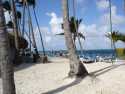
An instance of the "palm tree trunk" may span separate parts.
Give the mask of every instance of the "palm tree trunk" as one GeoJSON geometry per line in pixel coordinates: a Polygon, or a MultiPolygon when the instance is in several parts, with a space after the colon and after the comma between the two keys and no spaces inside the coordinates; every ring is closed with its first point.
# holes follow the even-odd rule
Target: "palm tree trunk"
{"type": "Polygon", "coordinates": [[[72,40],[73,38],[73,43],[75,47],[75,50],[77,50],[75,41],[76,39],[75,33],[74,35],[73,33],[72,40]]]}
{"type": "MultiPolygon", "coordinates": [[[[109,4],[110,16],[109,14],[110,18],[110,31],[112,35],[113,30],[111,29],[113,29],[112,24],[113,24],[112,21],[112,8],[111,10],[112,7],[111,2],[112,4],[111,0],[109,0],[109,4]]],[[[115,43],[111,37],[111,48],[114,50],[116,50],[115,43]]],[[[112,60],[113,58],[114,53],[112,56],[112,60]]],[[[115,52],[115,54],[116,54],[116,53],[115,52]]],[[[116,58],[116,57],[115,56],[115,58],[116,58]]]]}
{"type": "Polygon", "coordinates": [[[84,76],[88,74],[87,70],[86,69],[82,63],[80,63],[80,62],[77,55],[76,54],[75,47],[73,43],[72,36],[71,31],[70,33],[69,20],[68,5],[68,0],[62,0],[62,4],[63,14],[64,28],[65,33],[64,31],[66,43],[68,49],[70,62],[70,69],[69,76],[84,76]]]}
{"type": "Polygon", "coordinates": [[[10,57],[10,52],[9,41],[7,36],[7,32],[5,26],[5,19],[2,6],[2,0],[0,0],[0,58],[1,72],[2,82],[3,94],[16,94],[15,89],[14,76],[13,65],[12,61],[10,57]]]}
{"type": "Polygon", "coordinates": [[[37,47],[35,38],[34,33],[33,27],[32,20],[30,12],[30,9],[28,3],[26,1],[26,5],[28,12],[29,22],[31,30],[32,39],[33,41],[33,46],[35,54],[34,53],[33,59],[34,57],[34,61],[35,63],[40,56],[39,55],[39,53],[37,47]]]}
{"type": "MultiPolygon", "coordinates": [[[[74,23],[76,31],[76,36],[78,37],[78,41],[80,46],[80,50],[81,54],[80,52],[81,56],[83,52],[83,47],[81,43],[80,37],[78,33],[80,33],[78,31],[78,27],[74,19],[74,23]]],[[[75,4],[75,0],[71,1],[73,2],[73,15],[76,20],[76,11],[75,4]]],[[[75,39],[76,41],[76,38],[75,39]]]]}
{"type": "Polygon", "coordinates": [[[46,56],[45,49],[43,41],[43,37],[41,32],[39,24],[35,10],[34,6],[33,9],[33,10],[35,18],[37,24],[38,30],[40,37],[43,50],[43,55],[46,56]]]}
{"type": "Polygon", "coordinates": [[[26,7],[24,2],[23,7],[23,13],[22,24],[23,24],[22,27],[22,36],[24,36],[25,28],[25,11],[26,7]]]}
{"type": "Polygon", "coordinates": [[[125,0],[123,0],[123,4],[124,10],[123,8],[125,14],[125,0]]]}
{"type": "Polygon", "coordinates": [[[18,64],[21,63],[21,57],[19,55],[19,32],[18,21],[16,8],[15,1],[13,0],[11,0],[11,4],[12,14],[13,19],[11,20],[13,20],[14,30],[14,34],[15,48],[15,53],[14,56],[15,54],[14,64],[18,64]]]}
{"type": "Polygon", "coordinates": [[[118,54],[117,56],[117,51],[115,41],[113,41],[114,45],[113,46],[114,52],[115,50],[114,57],[115,58],[117,58],[118,54]]]}
{"type": "Polygon", "coordinates": [[[15,42],[15,46],[17,51],[19,51],[19,39],[18,36],[19,38],[18,29],[18,24],[17,17],[15,4],[14,0],[11,0],[11,6],[13,19],[14,30],[15,42]]]}
{"type": "MultiPolygon", "coordinates": [[[[32,49],[32,45],[31,34],[30,23],[28,23],[29,33],[30,34],[27,34],[29,39],[29,42],[30,54],[32,50],[31,47],[32,49]]],[[[28,32],[24,32],[26,33],[28,32]]]]}

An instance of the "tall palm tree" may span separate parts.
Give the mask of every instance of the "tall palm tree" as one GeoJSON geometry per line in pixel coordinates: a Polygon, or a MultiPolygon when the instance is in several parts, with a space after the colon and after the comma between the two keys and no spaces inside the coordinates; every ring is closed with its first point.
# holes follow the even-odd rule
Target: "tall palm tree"
{"type": "MultiPolygon", "coordinates": [[[[17,52],[18,53],[19,49],[19,39],[18,36],[19,38],[18,29],[18,22],[17,18],[18,20],[17,16],[17,12],[15,4],[15,1],[13,0],[11,0],[11,6],[13,19],[13,23],[15,36],[15,45],[17,52]]],[[[17,55],[18,55],[18,54],[17,54],[17,55]]]]}
{"type": "Polygon", "coordinates": [[[31,30],[32,39],[33,41],[33,45],[35,53],[34,56],[35,54],[35,59],[38,59],[40,57],[39,54],[37,47],[35,38],[34,33],[32,21],[30,10],[30,7],[28,6],[28,2],[26,2],[26,6],[28,11],[28,15],[29,19],[28,20],[31,30]]]}
{"type": "Polygon", "coordinates": [[[123,1],[124,13],[125,11],[125,0],[123,0],[123,1]]]}
{"type": "MultiPolygon", "coordinates": [[[[78,37],[79,37],[83,39],[85,39],[85,36],[80,32],[78,32],[79,27],[82,21],[82,19],[75,19],[75,17],[71,16],[73,17],[70,17],[69,21],[70,31],[72,35],[72,38],[75,45],[76,39],[78,37]]],[[[58,33],[60,34],[56,34],[59,35],[64,35],[64,33],[58,33]]],[[[62,29],[64,29],[64,25],[62,23],[62,29]]]]}
{"type": "Polygon", "coordinates": [[[111,33],[106,35],[106,37],[107,37],[113,41],[114,45],[114,47],[116,55],[117,56],[116,46],[115,43],[120,40],[120,41],[125,42],[125,35],[118,32],[118,31],[115,31],[111,32],[111,33]]]}
{"type": "Polygon", "coordinates": [[[43,38],[40,27],[36,13],[35,8],[34,6],[33,9],[33,10],[35,18],[37,24],[38,30],[40,37],[43,50],[43,54],[45,58],[46,56],[45,49],[43,41],[43,38]]]}
{"type": "MultiPolygon", "coordinates": [[[[23,13],[24,11],[23,16],[23,34],[21,35],[24,35],[24,30],[25,26],[24,28],[25,22],[25,9],[27,9],[28,15],[28,20],[29,30],[31,31],[32,41],[33,46],[34,50],[35,53],[33,54],[34,60],[35,63],[36,61],[40,56],[39,57],[39,53],[37,47],[35,38],[33,30],[32,18],[31,17],[30,6],[36,7],[35,6],[35,0],[17,0],[17,2],[20,6],[24,8],[23,13]]],[[[30,36],[29,38],[31,38],[30,36]]]]}
{"type": "Polygon", "coordinates": [[[114,31],[110,34],[106,35],[107,37],[111,39],[112,37],[113,42],[116,42],[120,40],[120,41],[125,42],[125,35],[120,33],[117,31],[118,32],[114,31]]]}
{"type": "Polygon", "coordinates": [[[3,4],[3,8],[7,11],[11,11],[11,6],[9,2],[10,1],[4,1],[3,4]]]}
{"type": "Polygon", "coordinates": [[[84,76],[88,74],[87,70],[86,69],[82,63],[80,63],[80,62],[77,55],[76,54],[75,47],[73,43],[71,31],[70,33],[69,19],[68,16],[69,18],[68,5],[68,0],[62,0],[62,4],[63,14],[64,28],[64,32],[66,43],[66,45],[68,49],[70,62],[70,69],[69,76],[84,76]]]}
{"type": "Polygon", "coordinates": [[[5,24],[5,20],[2,4],[2,0],[0,0],[0,58],[1,72],[2,82],[3,90],[3,94],[16,94],[15,89],[14,76],[13,65],[12,61],[10,57],[10,51],[9,42],[6,29],[5,24]]]}
{"type": "Polygon", "coordinates": [[[27,2],[28,5],[31,6],[35,7],[36,5],[36,0],[16,0],[17,2],[17,4],[18,2],[20,6],[24,5],[25,3],[23,2],[27,2]]]}

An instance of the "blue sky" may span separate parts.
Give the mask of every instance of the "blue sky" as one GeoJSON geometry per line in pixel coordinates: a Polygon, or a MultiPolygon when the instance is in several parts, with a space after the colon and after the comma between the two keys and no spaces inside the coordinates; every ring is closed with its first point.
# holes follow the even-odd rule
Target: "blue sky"
{"type": "MultiPolygon", "coordinates": [[[[104,36],[110,31],[109,28],[109,4],[108,0],[76,0],[76,8],[77,18],[82,18],[83,20],[83,21],[79,28],[79,32],[83,33],[85,35],[86,39],[87,40],[83,40],[81,39],[83,46],[84,49],[109,49],[111,48],[111,44],[109,39],[104,36]]],[[[61,1],[63,0],[37,0],[37,4],[36,9],[37,15],[39,19],[40,26],[42,34],[43,34],[44,42],[46,50],[50,50],[54,49],[57,50],[66,49],[64,37],[62,36],[58,36],[54,35],[64,31],[61,29],[62,17],[62,10],[61,1]]],[[[124,33],[125,29],[125,14],[123,6],[123,0],[111,0],[112,2],[112,14],[113,26],[113,30],[118,30],[123,33],[124,33]]],[[[37,45],[40,51],[41,50],[42,50],[39,36],[38,31],[36,28],[36,27],[35,23],[34,23],[34,29],[37,45]]],[[[117,47],[125,47],[125,44],[119,41],[116,43],[117,47]]],[[[72,15],[72,0],[69,0],[70,14],[71,17],[72,15]]],[[[79,47],[78,41],[77,40],[76,42],[78,49],[79,47]]],[[[35,17],[32,17],[33,21],[34,22],[35,22],[34,18],[35,17]]]]}
{"type": "MultiPolygon", "coordinates": [[[[84,19],[86,21],[83,21],[87,24],[91,24],[96,22],[98,17],[101,17],[99,16],[104,14],[102,12],[98,10],[97,6],[97,2],[102,1],[107,1],[105,0],[76,0],[77,4],[77,16],[84,19]]],[[[55,12],[58,16],[62,16],[61,1],[62,0],[37,0],[37,6],[36,6],[39,17],[41,17],[42,18],[41,25],[48,25],[48,23],[50,19],[51,18],[47,17],[46,13],[49,12],[47,13],[55,12]]],[[[112,5],[115,5],[116,6],[118,11],[117,10],[118,14],[124,15],[122,14],[124,14],[123,9],[123,0],[112,0],[112,5]]],[[[69,0],[70,4],[70,10],[71,10],[72,5],[71,4],[72,4],[72,0],[69,0]]],[[[72,12],[71,14],[72,11],[70,11],[70,13],[72,16],[72,12]]]]}
{"type": "MultiPolygon", "coordinates": [[[[77,18],[82,18],[83,20],[83,21],[79,29],[80,29],[79,32],[81,32],[86,36],[86,40],[85,41],[81,39],[84,49],[109,49],[111,48],[110,44],[111,46],[110,40],[105,37],[105,34],[110,31],[109,28],[109,4],[108,0],[76,0],[76,8],[77,18]]],[[[41,31],[43,32],[43,37],[44,35],[46,49],[55,49],[59,50],[62,49],[66,49],[65,44],[64,37],[62,36],[55,36],[55,34],[62,32],[63,32],[60,27],[60,25],[62,22],[62,13],[61,0],[38,0],[36,10],[37,8],[37,13],[40,20],[41,31]]],[[[119,30],[119,31],[124,33],[125,27],[125,15],[124,17],[125,12],[122,10],[124,9],[123,4],[123,0],[112,0],[112,14],[113,26],[113,30],[119,30]]],[[[71,17],[72,15],[72,0],[69,0],[70,14],[71,17]]],[[[125,47],[124,43],[123,43],[119,41],[119,42],[116,43],[117,47],[125,47]]],[[[78,48],[79,48],[79,45],[77,41],[76,43],[78,48]]],[[[37,43],[40,44],[40,43],[41,42],[37,43]]],[[[38,46],[40,47],[39,44],[38,46]]],[[[37,34],[36,35],[37,37],[37,34]]]]}

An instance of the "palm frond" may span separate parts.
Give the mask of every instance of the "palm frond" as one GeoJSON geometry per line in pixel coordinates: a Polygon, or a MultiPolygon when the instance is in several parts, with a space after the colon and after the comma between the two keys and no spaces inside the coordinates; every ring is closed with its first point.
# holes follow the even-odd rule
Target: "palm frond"
{"type": "Polygon", "coordinates": [[[112,41],[117,42],[119,40],[125,42],[125,35],[118,32],[119,31],[114,31],[111,33],[106,35],[106,37],[109,37],[107,38],[114,40],[112,41]]]}
{"type": "Polygon", "coordinates": [[[4,1],[6,2],[2,2],[4,3],[2,4],[4,9],[8,11],[11,11],[11,6],[9,2],[8,1],[4,1]]]}
{"type": "MultiPolygon", "coordinates": [[[[28,5],[35,7],[36,5],[36,0],[30,0],[26,0],[26,2],[27,1],[28,5]]],[[[23,6],[24,2],[25,2],[25,0],[17,0],[16,1],[19,5],[17,6],[23,6]]]]}
{"type": "Polygon", "coordinates": [[[17,18],[20,19],[22,18],[22,15],[20,11],[17,11],[16,15],[17,13],[17,18]]]}
{"type": "Polygon", "coordinates": [[[85,36],[80,32],[78,32],[78,36],[83,39],[85,40],[85,36]]]}
{"type": "Polygon", "coordinates": [[[5,25],[9,28],[13,28],[14,26],[13,27],[13,23],[14,22],[10,21],[5,25]]]}

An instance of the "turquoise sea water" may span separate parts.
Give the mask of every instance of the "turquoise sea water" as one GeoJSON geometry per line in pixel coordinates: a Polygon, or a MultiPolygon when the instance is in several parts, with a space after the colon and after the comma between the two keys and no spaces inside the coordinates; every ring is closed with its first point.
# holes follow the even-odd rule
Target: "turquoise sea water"
{"type": "MultiPolygon", "coordinates": [[[[98,56],[103,57],[115,57],[115,51],[113,50],[107,49],[105,50],[87,50],[81,51],[77,51],[77,54],[81,57],[89,57],[94,59],[98,56]]],[[[59,55],[60,53],[65,54],[69,53],[65,50],[61,50],[59,51],[46,51],[46,53],[47,55],[52,57],[55,56],[59,55]]],[[[41,51],[40,53],[42,53],[41,51]]]]}

